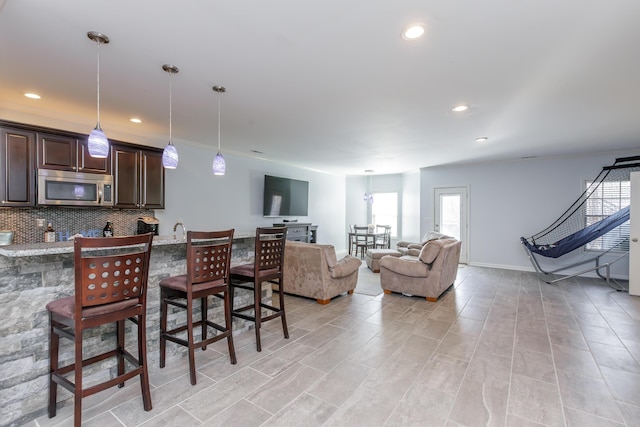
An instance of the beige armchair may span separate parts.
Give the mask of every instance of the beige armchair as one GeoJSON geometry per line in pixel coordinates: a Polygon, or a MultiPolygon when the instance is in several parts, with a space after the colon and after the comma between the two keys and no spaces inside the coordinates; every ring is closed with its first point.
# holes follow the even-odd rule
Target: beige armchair
{"type": "Polygon", "coordinates": [[[380,284],[386,294],[395,292],[426,297],[428,301],[435,302],[441,294],[454,284],[457,274],[461,246],[461,242],[453,238],[429,240],[422,248],[418,256],[404,256],[400,257],[386,256],[380,260],[380,284]]]}
{"type": "Polygon", "coordinates": [[[287,241],[285,248],[284,275],[283,282],[284,292],[292,294],[316,299],[319,304],[328,304],[332,298],[345,292],[352,294],[357,284],[359,267],[363,261],[347,254],[344,258],[337,260],[334,245],[316,244],[292,241],[287,241]]]}

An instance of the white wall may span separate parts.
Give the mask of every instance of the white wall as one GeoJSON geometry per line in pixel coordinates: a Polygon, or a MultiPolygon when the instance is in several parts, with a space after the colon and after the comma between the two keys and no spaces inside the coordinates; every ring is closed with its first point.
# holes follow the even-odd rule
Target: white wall
{"type": "MultiPolygon", "coordinates": [[[[582,193],[585,180],[595,179],[604,166],[612,165],[616,157],[630,156],[638,153],[619,152],[606,154],[582,155],[544,159],[533,159],[466,165],[433,167],[421,169],[421,235],[431,229],[434,212],[433,196],[435,187],[469,186],[469,264],[527,270],[533,270],[519,240],[521,236],[528,237],[551,225],[582,193]]],[[[554,261],[544,263],[543,267],[569,265],[578,258],[584,259],[585,255],[580,249],[554,261]]],[[[611,273],[616,277],[628,277],[628,264],[625,259],[611,273]]]]}
{"type": "Polygon", "coordinates": [[[419,170],[414,172],[408,173],[402,175],[403,180],[402,189],[402,206],[401,215],[402,221],[401,233],[398,238],[401,240],[415,242],[419,241],[421,237],[420,228],[420,179],[421,175],[419,170]]]}
{"type": "Polygon", "coordinates": [[[345,181],[346,185],[345,193],[346,217],[345,219],[347,228],[345,228],[345,233],[347,230],[349,225],[357,224],[358,225],[368,225],[368,206],[363,200],[364,193],[369,191],[367,184],[367,177],[361,176],[347,176],[345,181]]]}
{"type": "Polygon", "coordinates": [[[156,216],[160,221],[160,234],[169,234],[173,232],[173,225],[181,219],[189,230],[205,230],[235,228],[237,232],[244,231],[252,231],[259,226],[269,226],[276,222],[282,222],[277,218],[264,218],[262,214],[263,193],[263,182],[265,174],[309,181],[309,216],[303,217],[287,218],[318,225],[317,237],[319,243],[335,244],[337,250],[345,250],[345,177],[330,175],[267,161],[225,154],[226,172],[225,176],[214,176],[211,172],[211,164],[216,151],[183,144],[178,147],[180,159],[178,169],[166,171],[166,201],[164,210],[156,210],[156,216]]]}

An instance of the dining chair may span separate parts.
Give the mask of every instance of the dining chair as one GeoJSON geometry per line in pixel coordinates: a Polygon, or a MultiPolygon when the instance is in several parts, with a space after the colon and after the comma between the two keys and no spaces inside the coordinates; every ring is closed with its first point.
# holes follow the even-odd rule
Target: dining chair
{"type": "Polygon", "coordinates": [[[232,267],[231,272],[230,292],[231,298],[231,312],[233,316],[253,322],[255,327],[256,343],[257,352],[261,351],[260,331],[262,323],[277,318],[281,318],[284,335],[284,339],[289,337],[286,319],[283,286],[283,270],[286,235],[287,231],[286,227],[272,227],[262,228],[258,227],[256,231],[255,242],[255,261],[250,264],[245,264],[232,267]],[[270,282],[278,285],[279,293],[278,307],[262,302],[262,286],[263,282],[270,282]],[[233,308],[235,288],[247,289],[253,292],[253,303],[237,308],[233,308]],[[263,315],[262,309],[267,309],[271,314],[263,315]],[[253,315],[244,313],[252,310],[253,315]]]}
{"type": "Polygon", "coordinates": [[[230,357],[231,364],[236,364],[236,359],[232,331],[231,305],[229,288],[230,268],[234,229],[222,231],[187,231],[186,264],[187,270],[185,275],[172,276],[161,280],[159,284],[161,296],[160,313],[160,368],[165,368],[166,348],[167,340],[188,348],[189,371],[191,384],[196,386],[195,351],[198,348],[206,350],[207,345],[226,338],[230,357]],[[209,319],[209,296],[222,300],[224,309],[224,326],[209,319]],[[178,325],[167,331],[167,322],[169,306],[186,310],[186,324],[178,325]],[[200,320],[194,321],[194,303],[198,299],[200,303],[200,320]],[[194,337],[194,327],[200,327],[200,338],[197,342],[194,337]],[[212,328],[217,332],[214,336],[208,337],[208,328],[212,328]],[[178,335],[186,330],[186,340],[178,335]]]}
{"type": "Polygon", "coordinates": [[[387,225],[376,225],[375,248],[390,249],[390,242],[391,226],[387,225]]]}
{"type": "Polygon", "coordinates": [[[356,258],[358,255],[358,251],[360,251],[360,257],[364,258],[366,251],[370,248],[374,248],[375,244],[372,233],[370,234],[368,226],[354,226],[354,234],[356,250],[355,254],[356,258]]]}
{"type": "Polygon", "coordinates": [[[358,225],[354,224],[353,225],[349,224],[349,230],[348,234],[349,238],[349,243],[348,241],[349,248],[348,252],[350,256],[356,246],[356,239],[354,234],[355,232],[355,227],[358,225]]]}
{"type": "MultiPolygon", "coordinates": [[[[126,380],[140,375],[144,411],[152,410],[146,351],[146,307],[149,264],[153,235],[150,233],[128,237],[102,237],[96,238],[80,237],[74,238],[74,295],[61,298],[47,304],[50,322],[49,339],[49,356],[50,362],[48,416],[52,419],[56,414],[57,386],[61,385],[74,395],[74,426],[81,426],[82,399],[116,385],[123,387],[126,380]],[[83,357],[83,331],[108,324],[115,324],[115,347],[96,355],[83,357]],[[99,368],[105,368],[104,360],[116,358],[115,377],[85,387],[82,368],[100,362],[99,368]],[[125,346],[125,322],[127,318],[137,326],[137,358],[125,346]],[[60,337],[74,341],[73,362],[60,367],[59,358],[60,337]],[[132,368],[126,372],[125,359],[132,368]]],[[[88,341],[94,338],[87,335],[88,341]]]]}

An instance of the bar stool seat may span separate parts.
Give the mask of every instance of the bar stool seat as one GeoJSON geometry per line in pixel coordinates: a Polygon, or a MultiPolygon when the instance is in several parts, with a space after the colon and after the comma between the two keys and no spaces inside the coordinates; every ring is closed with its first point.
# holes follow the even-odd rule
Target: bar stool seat
{"type": "Polygon", "coordinates": [[[230,264],[234,229],[224,231],[187,231],[187,274],[168,277],[160,281],[159,285],[161,294],[160,315],[160,368],[164,368],[166,360],[166,344],[167,340],[188,348],[190,380],[192,385],[196,385],[195,348],[205,350],[208,344],[227,338],[231,364],[237,363],[233,341],[230,293],[229,288],[230,264]],[[225,325],[209,320],[208,305],[209,295],[223,300],[225,325]],[[186,323],[167,330],[168,305],[187,310],[186,323]],[[200,300],[200,320],[193,321],[193,300],[200,300]],[[195,341],[193,328],[201,327],[200,340],[195,341]],[[208,327],[218,332],[215,336],[208,337],[208,327]],[[186,330],[186,340],[177,335],[186,330]]]}
{"type": "Polygon", "coordinates": [[[74,395],[74,426],[81,426],[82,399],[116,385],[122,387],[126,381],[136,376],[140,376],[144,411],[152,410],[146,352],[146,293],[151,247],[153,235],[149,234],[125,237],[91,238],[78,237],[74,241],[75,295],[58,299],[47,304],[50,322],[49,341],[50,360],[48,416],[56,417],[57,386],[61,385],[74,395]],[[83,331],[115,322],[116,328],[116,339],[115,348],[104,350],[91,357],[83,358],[83,331]],[[117,358],[117,372],[115,377],[88,387],[83,386],[83,368],[110,358],[117,358]],[[125,348],[125,322],[129,318],[137,327],[137,358],[125,348]],[[60,337],[74,340],[74,355],[73,362],[64,366],[59,366],[60,337]],[[125,360],[131,365],[127,372],[125,360]]]}

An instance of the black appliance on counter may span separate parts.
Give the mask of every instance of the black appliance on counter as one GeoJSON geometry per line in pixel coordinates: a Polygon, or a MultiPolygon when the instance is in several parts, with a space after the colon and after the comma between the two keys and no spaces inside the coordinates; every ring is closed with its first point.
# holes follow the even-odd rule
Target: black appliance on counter
{"type": "Polygon", "coordinates": [[[158,235],[159,225],[159,220],[154,217],[150,217],[144,216],[146,217],[139,217],[137,220],[137,234],[143,234],[151,232],[155,235],[158,235]]]}

